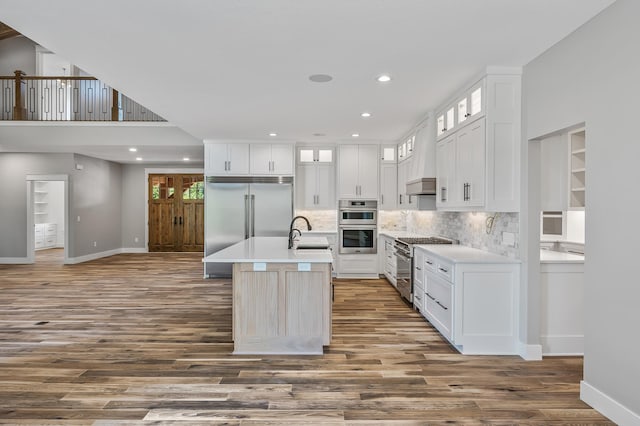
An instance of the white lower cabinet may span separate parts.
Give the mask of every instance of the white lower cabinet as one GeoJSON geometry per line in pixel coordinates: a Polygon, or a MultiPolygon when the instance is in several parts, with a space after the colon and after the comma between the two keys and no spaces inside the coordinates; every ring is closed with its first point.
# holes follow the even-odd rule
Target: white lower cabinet
{"type": "Polygon", "coordinates": [[[35,249],[52,248],[57,246],[57,224],[53,223],[42,223],[40,224],[35,224],[35,232],[34,230],[35,243],[34,245],[35,249]]]}
{"type": "Polygon", "coordinates": [[[472,248],[459,246],[440,248],[436,246],[420,246],[415,248],[414,258],[421,253],[423,269],[413,271],[418,274],[422,273],[422,284],[424,288],[424,297],[420,311],[437,330],[463,354],[518,354],[518,318],[520,265],[518,261],[472,248]]]}
{"type": "Polygon", "coordinates": [[[378,278],[378,258],[377,254],[338,254],[338,278],[378,278]]]}
{"type": "Polygon", "coordinates": [[[379,272],[384,275],[387,280],[395,287],[397,286],[396,275],[397,265],[393,247],[395,238],[385,235],[380,235],[379,238],[378,252],[379,256],[379,272]]]}

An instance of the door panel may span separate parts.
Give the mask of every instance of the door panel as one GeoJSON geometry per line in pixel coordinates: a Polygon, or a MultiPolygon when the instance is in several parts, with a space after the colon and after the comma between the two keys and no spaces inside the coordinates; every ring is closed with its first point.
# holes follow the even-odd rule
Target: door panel
{"type": "Polygon", "coordinates": [[[204,251],[204,184],[203,175],[149,175],[149,251],[204,251]]]}

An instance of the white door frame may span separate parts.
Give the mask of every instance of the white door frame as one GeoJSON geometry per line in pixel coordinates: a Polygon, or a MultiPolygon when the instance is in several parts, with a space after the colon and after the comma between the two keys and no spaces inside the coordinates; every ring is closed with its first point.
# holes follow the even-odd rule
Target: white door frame
{"type": "Polygon", "coordinates": [[[145,252],[149,252],[149,212],[148,183],[150,174],[204,174],[204,168],[145,168],[144,190],[145,196],[145,252]]]}
{"type": "Polygon", "coordinates": [[[29,263],[35,263],[35,257],[34,224],[34,181],[63,181],[64,185],[64,226],[65,230],[64,243],[64,264],[69,264],[69,214],[69,176],[65,174],[59,175],[26,175],[27,202],[27,258],[29,263]]]}

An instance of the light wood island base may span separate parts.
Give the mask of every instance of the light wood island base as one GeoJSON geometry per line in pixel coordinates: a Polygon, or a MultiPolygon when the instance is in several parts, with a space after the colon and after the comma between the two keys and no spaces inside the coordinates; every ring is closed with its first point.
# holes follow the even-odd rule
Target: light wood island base
{"type": "Polygon", "coordinates": [[[233,268],[233,326],[234,354],[300,354],[317,355],[323,353],[323,346],[329,345],[331,338],[331,301],[332,297],[331,278],[331,263],[266,263],[257,268],[254,263],[234,263],[233,268]]]}

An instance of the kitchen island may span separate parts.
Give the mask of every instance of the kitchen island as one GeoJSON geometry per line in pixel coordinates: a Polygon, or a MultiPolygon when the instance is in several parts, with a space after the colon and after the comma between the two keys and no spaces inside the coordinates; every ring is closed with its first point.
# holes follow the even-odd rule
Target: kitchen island
{"type": "Polygon", "coordinates": [[[202,262],[233,263],[232,278],[232,326],[234,346],[234,354],[304,354],[315,355],[323,353],[323,346],[329,345],[331,338],[331,264],[333,260],[329,249],[296,250],[287,248],[289,240],[285,237],[252,237],[205,257],[202,262]]]}

